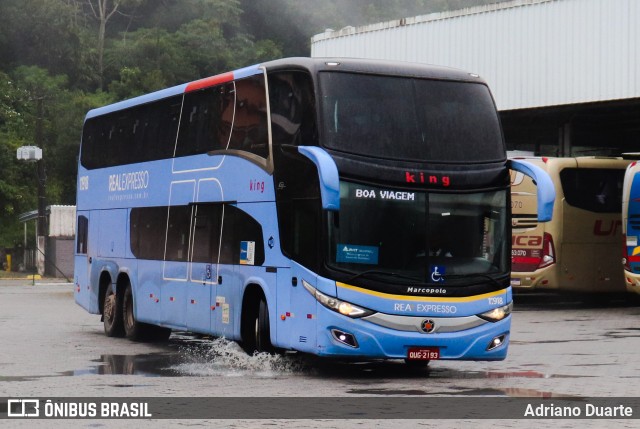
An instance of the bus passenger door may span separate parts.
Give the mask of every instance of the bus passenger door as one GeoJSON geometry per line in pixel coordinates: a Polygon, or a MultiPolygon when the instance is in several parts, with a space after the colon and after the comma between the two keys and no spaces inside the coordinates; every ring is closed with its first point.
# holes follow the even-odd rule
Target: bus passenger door
{"type": "Polygon", "coordinates": [[[186,318],[187,300],[186,286],[188,279],[188,272],[190,233],[193,206],[189,204],[193,201],[195,190],[195,180],[177,181],[171,183],[166,234],[166,239],[164,253],[163,271],[162,310],[163,320],[176,327],[186,327],[186,318]]]}
{"type": "Polygon", "coordinates": [[[75,285],[74,290],[75,302],[90,312],[91,289],[90,284],[90,267],[88,251],[87,247],[89,242],[89,227],[90,211],[79,211],[77,216],[76,233],[76,245],[74,261],[74,275],[75,285]]]}
{"type": "Polygon", "coordinates": [[[219,256],[221,233],[223,222],[222,188],[215,178],[199,180],[197,188],[197,197],[193,209],[190,258],[189,279],[187,287],[187,326],[190,330],[206,333],[212,333],[212,319],[213,315],[212,296],[215,296],[219,277],[219,256]]]}

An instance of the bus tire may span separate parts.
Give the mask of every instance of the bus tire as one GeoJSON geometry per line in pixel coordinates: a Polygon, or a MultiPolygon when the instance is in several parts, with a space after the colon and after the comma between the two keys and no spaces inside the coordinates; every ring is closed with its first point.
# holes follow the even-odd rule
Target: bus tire
{"type": "Polygon", "coordinates": [[[109,337],[122,337],[125,335],[123,323],[122,304],[122,294],[116,294],[110,284],[105,289],[103,302],[102,315],[104,330],[105,335],[109,337]]]}
{"type": "Polygon", "coordinates": [[[255,342],[256,344],[255,351],[260,352],[273,353],[274,349],[271,343],[270,336],[270,327],[268,306],[265,299],[263,297],[259,303],[258,312],[255,325],[255,342]]]}
{"type": "Polygon", "coordinates": [[[273,352],[273,348],[270,339],[269,313],[267,304],[265,298],[261,294],[258,296],[254,295],[249,303],[243,308],[244,312],[242,327],[242,339],[241,346],[247,354],[252,355],[256,353],[265,352],[269,353],[273,352]]]}
{"type": "Polygon", "coordinates": [[[134,301],[130,282],[127,282],[122,301],[122,317],[124,328],[125,336],[132,341],[166,341],[169,337],[171,333],[171,329],[140,322],[135,319],[134,312],[134,301]]]}

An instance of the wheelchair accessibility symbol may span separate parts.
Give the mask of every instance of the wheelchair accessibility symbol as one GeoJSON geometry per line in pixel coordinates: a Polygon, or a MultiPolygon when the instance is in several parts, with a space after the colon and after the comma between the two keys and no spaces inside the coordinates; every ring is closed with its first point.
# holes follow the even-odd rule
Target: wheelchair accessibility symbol
{"type": "Polygon", "coordinates": [[[432,267],[431,265],[431,281],[436,283],[439,282],[444,282],[445,268],[444,266],[433,265],[432,267]]]}

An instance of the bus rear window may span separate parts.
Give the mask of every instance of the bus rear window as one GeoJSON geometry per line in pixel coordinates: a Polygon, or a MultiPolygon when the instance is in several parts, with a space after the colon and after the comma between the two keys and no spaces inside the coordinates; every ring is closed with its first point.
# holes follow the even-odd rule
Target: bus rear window
{"type": "Polygon", "coordinates": [[[486,162],[504,159],[504,148],[497,112],[488,88],[482,84],[331,72],[320,73],[322,97],[321,105],[323,114],[324,144],[328,149],[382,158],[413,161],[446,162],[486,162]]]}

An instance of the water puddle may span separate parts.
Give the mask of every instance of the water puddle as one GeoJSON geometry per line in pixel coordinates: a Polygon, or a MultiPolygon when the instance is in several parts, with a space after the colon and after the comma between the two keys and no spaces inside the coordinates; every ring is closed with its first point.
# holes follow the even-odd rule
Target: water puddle
{"type": "Polygon", "coordinates": [[[573,375],[551,374],[546,374],[535,371],[528,370],[526,371],[516,371],[498,372],[494,371],[486,372],[486,378],[492,379],[509,378],[542,378],[547,379],[554,378],[552,379],[561,378],[580,378],[589,377],[591,376],[573,375]]]}
{"type": "MultiPolygon", "coordinates": [[[[347,393],[354,394],[358,394],[370,396],[374,395],[393,396],[391,395],[412,396],[477,396],[528,397],[550,398],[555,397],[564,397],[562,398],[575,397],[569,395],[524,388],[511,388],[491,388],[473,389],[459,388],[455,391],[428,392],[423,390],[409,389],[352,389],[347,391],[347,393]]],[[[456,390],[455,386],[453,389],[456,390]]]]}
{"type": "Polygon", "coordinates": [[[42,377],[24,376],[0,376],[0,382],[15,382],[32,381],[42,377]]]}
{"type": "Polygon", "coordinates": [[[617,339],[626,338],[636,338],[640,337],[640,328],[621,328],[614,331],[609,331],[604,334],[605,338],[606,337],[617,339]]]}
{"type": "MultiPolygon", "coordinates": [[[[249,357],[237,343],[221,338],[215,339],[184,333],[174,333],[164,349],[159,352],[133,355],[119,354],[108,354],[102,355],[85,368],[56,374],[52,376],[123,375],[132,375],[146,377],[210,377],[214,376],[280,378],[300,375],[307,377],[349,380],[356,385],[369,386],[366,390],[350,392],[376,394],[377,390],[369,388],[373,380],[433,379],[440,380],[542,378],[578,378],[578,376],[547,374],[532,370],[494,371],[467,371],[433,363],[429,366],[425,365],[406,365],[403,360],[391,361],[384,360],[359,362],[324,359],[304,354],[292,353],[273,355],[261,353],[249,357]]],[[[380,394],[395,395],[424,395],[428,393],[419,389],[399,390],[390,392],[380,388],[380,394]]],[[[49,376],[0,377],[0,381],[28,381],[49,376]]],[[[125,382],[118,387],[131,387],[134,385],[125,382]]]]}
{"type": "Polygon", "coordinates": [[[156,354],[130,355],[103,355],[98,359],[94,360],[95,365],[85,369],[77,370],[63,373],[63,375],[79,376],[86,375],[137,375],[151,377],[163,376],[164,377],[171,377],[180,376],[181,374],[171,368],[179,363],[179,357],[171,353],[158,353],[156,354]]]}
{"type": "Polygon", "coordinates": [[[222,338],[214,339],[188,335],[174,334],[167,346],[168,350],[163,352],[133,355],[123,355],[115,354],[101,355],[90,367],[60,374],[66,376],[101,375],[134,375],[148,377],[216,376],[226,376],[231,377],[249,375],[267,377],[275,377],[286,374],[303,371],[303,365],[299,359],[285,355],[271,355],[264,353],[248,356],[237,343],[222,338]]]}
{"type": "MultiPolygon", "coordinates": [[[[405,379],[426,378],[438,380],[499,379],[534,378],[538,379],[581,378],[585,376],[554,374],[547,374],[532,370],[494,371],[465,371],[433,364],[429,366],[415,366],[407,365],[402,361],[370,361],[362,362],[329,360],[307,355],[291,354],[272,355],[261,353],[250,356],[245,353],[237,343],[223,339],[193,341],[181,344],[177,351],[139,355],[103,355],[95,361],[96,365],[89,368],[62,374],[75,376],[90,375],[135,375],[149,377],[177,377],[188,376],[209,377],[214,376],[235,377],[252,376],[257,377],[274,378],[298,375],[327,379],[346,379],[367,384],[376,379],[405,379]]],[[[421,392],[409,393],[399,393],[417,395],[421,392]]]]}

